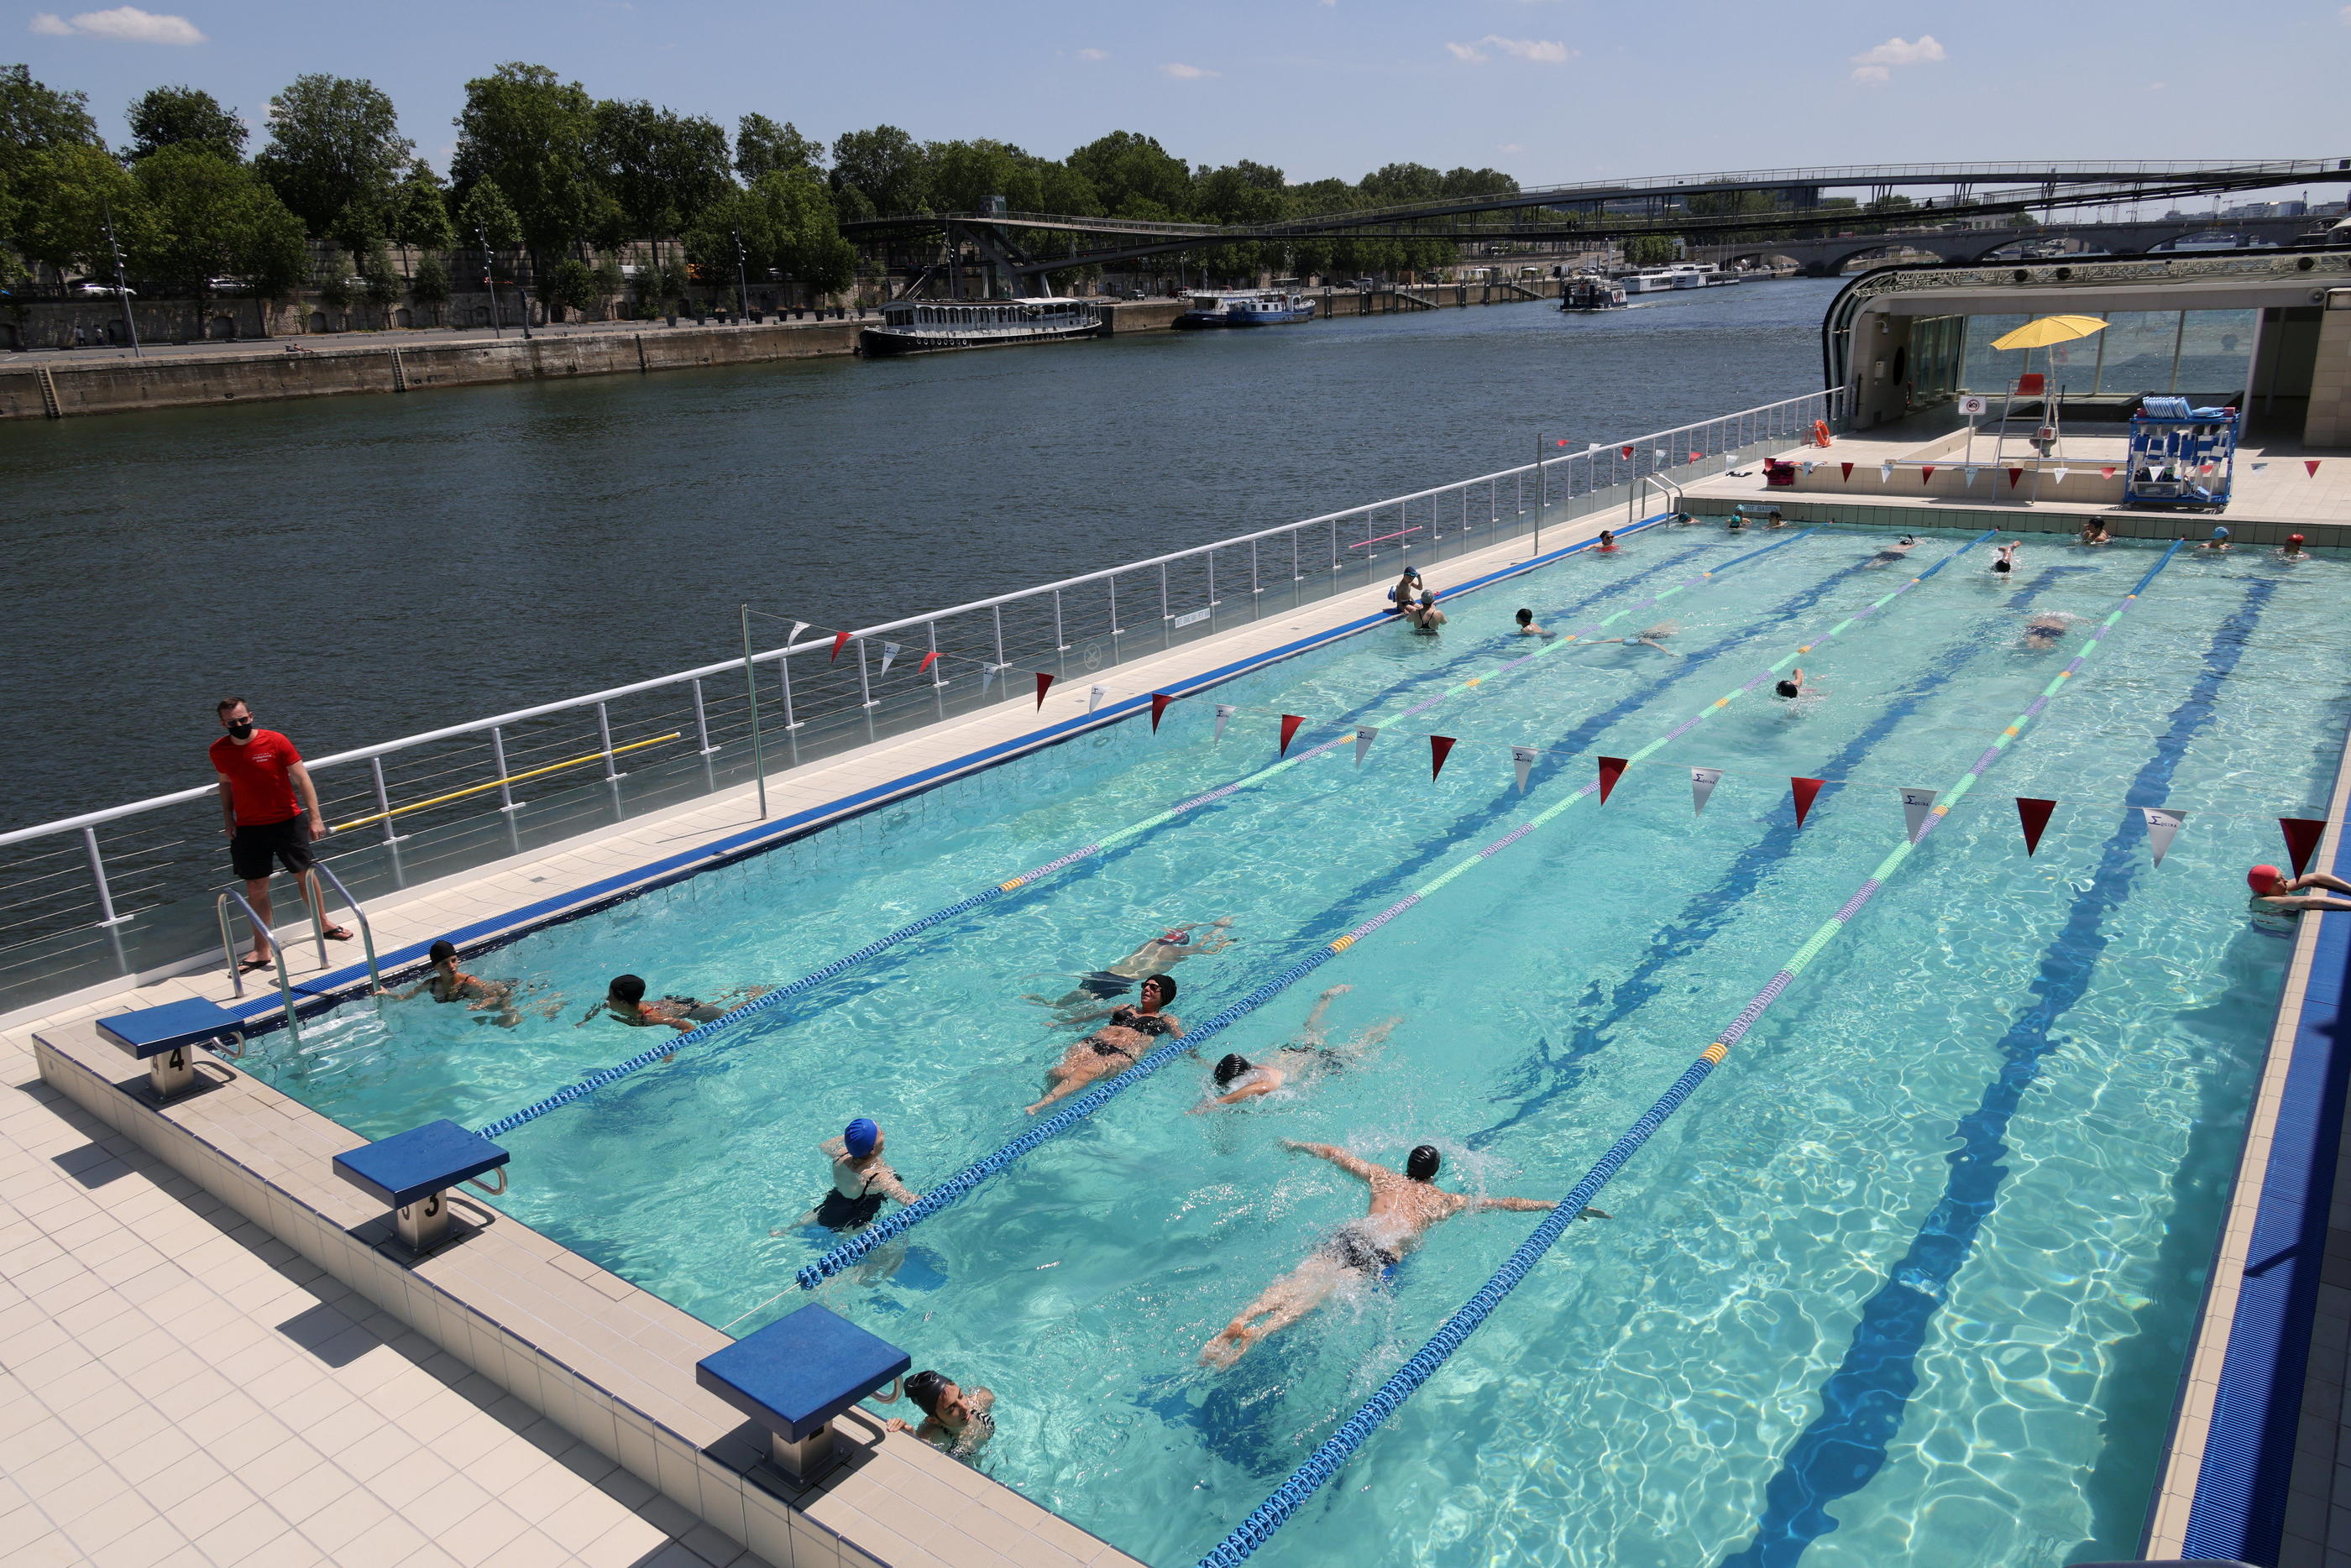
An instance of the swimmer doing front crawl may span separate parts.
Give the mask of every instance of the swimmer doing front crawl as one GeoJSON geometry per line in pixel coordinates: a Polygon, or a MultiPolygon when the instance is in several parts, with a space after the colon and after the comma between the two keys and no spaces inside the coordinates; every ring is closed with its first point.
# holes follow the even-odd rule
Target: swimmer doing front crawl
{"type": "Polygon", "coordinates": [[[1281,1046],[1270,1062],[1253,1064],[1238,1053],[1227,1054],[1212,1072],[1219,1095],[1190,1108],[1191,1115],[1237,1105],[1322,1073],[1334,1072],[1358,1063],[1368,1050],[1383,1042],[1402,1020],[1395,1015],[1367,1027],[1344,1047],[1329,1046],[1323,1023],[1333,999],[1353,989],[1343,983],[1322,992],[1293,1043],[1281,1046]]]}
{"type": "MultiPolygon", "coordinates": [[[[1468,1210],[1547,1211],[1557,1207],[1554,1201],[1515,1198],[1475,1198],[1441,1189],[1433,1184],[1442,1159],[1437,1148],[1425,1145],[1413,1148],[1402,1174],[1329,1145],[1283,1139],[1283,1147],[1320,1158],[1364,1181],[1370,1189],[1367,1216],[1341,1225],[1295,1269],[1270,1285],[1201,1351],[1202,1362],[1228,1367],[1251,1345],[1301,1320],[1346,1283],[1376,1280],[1420,1244],[1426,1231],[1437,1222],[1468,1210]]],[[[1578,1219],[1606,1219],[1605,1212],[1585,1208],[1578,1219]]]]}
{"type": "Polygon", "coordinates": [[[436,1003],[467,1002],[469,1012],[493,1013],[490,1017],[476,1019],[476,1023],[493,1023],[501,1027],[513,1027],[521,1021],[513,1001],[514,982],[486,981],[457,967],[457,952],[452,942],[443,940],[433,942],[428,953],[431,967],[426,979],[411,989],[396,992],[380,986],[375,994],[397,1001],[407,1001],[428,992],[436,1003]]]}
{"type": "Polygon", "coordinates": [[[1144,981],[1138,1006],[1122,1006],[1111,1012],[1109,1024],[1071,1046],[1062,1060],[1048,1071],[1048,1093],[1025,1109],[1030,1115],[1092,1083],[1129,1068],[1145,1054],[1154,1039],[1165,1035],[1182,1036],[1181,1021],[1161,1011],[1176,997],[1176,981],[1164,974],[1155,974],[1144,981]]]}

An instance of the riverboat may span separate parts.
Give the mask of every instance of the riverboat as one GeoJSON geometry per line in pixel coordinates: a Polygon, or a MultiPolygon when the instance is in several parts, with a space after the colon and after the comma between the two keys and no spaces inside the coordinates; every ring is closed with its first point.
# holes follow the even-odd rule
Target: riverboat
{"type": "Polygon", "coordinates": [[[1314,302],[1304,295],[1273,290],[1195,293],[1188,297],[1188,308],[1172,323],[1176,329],[1255,327],[1310,320],[1315,313],[1314,302]]]}
{"type": "Polygon", "coordinates": [[[871,356],[892,356],[1079,339],[1102,335],[1107,326],[1101,307],[1092,302],[1057,296],[988,301],[897,300],[881,306],[882,327],[863,328],[860,334],[860,351],[871,356]]]}
{"type": "Polygon", "coordinates": [[[1581,275],[1567,280],[1563,286],[1560,307],[1562,312],[1590,312],[1622,307],[1627,304],[1626,290],[1618,281],[1603,276],[1581,275]]]}

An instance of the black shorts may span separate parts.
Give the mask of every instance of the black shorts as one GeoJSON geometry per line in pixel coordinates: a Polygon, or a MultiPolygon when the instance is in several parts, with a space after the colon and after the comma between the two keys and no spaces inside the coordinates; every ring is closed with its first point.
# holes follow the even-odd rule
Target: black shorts
{"type": "Polygon", "coordinates": [[[815,1209],[815,1223],[833,1231],[848,1231],[863,1228],[877,1217],[887,1199],[885,1195],[874,1192],[852,1199],[835,1189],[825,1193],[815,1209]]]}
{"type": "Polygon", "coordinates": [[[248,881],[265,878],[272,874],[273,859],[298,877],[314,865],[311,839],[306,817],[298,815],[277,823],[237,826],[229,848],[235,876],[248,881]]]}
{"type": "Polygon", "coordinates": [[[1105,971],[1096,971],[1083,976],[1077,981],[1077,989],[1091,997],[1105,1001],[1119,996],[1134,988],[1137,982],[1134,979],[1105,971]]]}

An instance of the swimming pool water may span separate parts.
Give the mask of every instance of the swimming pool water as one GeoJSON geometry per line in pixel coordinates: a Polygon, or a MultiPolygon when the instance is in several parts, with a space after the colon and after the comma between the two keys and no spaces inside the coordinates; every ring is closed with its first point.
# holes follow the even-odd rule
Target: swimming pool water
{"type": "MultiPolygon", "coordinates": [[[[2351,641],[2327,614],[2339,566],[2246,556],[2177,558],[2033,729],[1599,1200],[1614,1218],[1577,1226],[1462,1351],[1265,1551],[1262,1561],[1705,1564],[2053,1564],[2134,1548],[2286,949],[2244,927],[2242,867],[2277,857],[2277,815],[2316,814],[2343,738],[2351,641]],[[2185,808],[2189,824],[2158,869],[2133,806],[2185,808]],[[2011,795],[2062,801],[2036,857],[2023,856],[2011,795]]],[[[1218,1373],[1193,1359],[1226,1320],[1363,1204],[1359,1184],[1276,1140],[1328,1140],[1389,1165],[1434,1142],[1457,1189],[1549,1198],[1563,1191],[1899,840],[1903,786],[1947,789],[2071,654],[2023,646],[2031,614],[2103,618],[2156,556],[2032,542],[2006,582],[1981,546],[1813,655],[1800,703],[1750,696],[1331,961],[1205,1052],[1270,1053],[1332,984],[1332,1040],[1400,1020],[1359,1066],[1236,1109],[1196,1116],[1207,1064],[1179,1061],[818,1295],[1000,1403],[987,1472],[1155,1565],[1190,1563],[1255,1504],[1524,1238],[1531,1216],[1474,1213],[1439,1226],[1389,1287],[1350,1294],[1218,1373]],[[1726,770],[1703,815],[1691,815],[1691,764],[1726,770]],[[1798,829],[1787,778],[1833,781],[1798,829]]],[[[1169,922],[1232,917],[1233,948],[1179,966],[1177,1015],[1205,1017],[1687,717],[1918,569],[1870,564],[1884,536],[1825,529],[1742,564],[1614,630],[1671,620],[1667,648],[1563,648],[1384,730],[1360,767],[1344,746],[900,947],[831,983],[512,1133],[511,1213],[710,1322],[744,1332],[805,1302],[790,1278],[835,1238],[796,1225],[826,1183],[816,1145],[856,1114],[882,1121],[893,1163],[918,1191],[1014,1135],[1067,1040],[1019,996],[1108,963],[1169,922]],[[1512,787],[1510,744],[1545,747],[1523,798],[1512,787]],[[1428,778],[1426,733],[1459,739],[1441,778],[1428,778]]],[[[442,1115],[478,1126],[647,1044],[644,1033],[573,1022],[622,970],[696,996],[794,978],[900,924],[1272,761],[1278,713],[1308,714],[1307,745],[1525,654],[1509,617],[1523,602],[1555,627],[1597,617],[1771,541],[1710,528],[1660,529],[1458,601],[1439,639],[1384,628],[1174,706],[1159,732],[1131,721],[488,954],[470,968],[522,980],[561,1014],[500,1031],[426,1002],[344,1010],[248,1065],[371,1137],[442,1115]],[[1210,702],[1241,705],[1219,745],[1210,702]]],[[[1920,566],[1968,543],[1930,535],[1920,566]]]]}

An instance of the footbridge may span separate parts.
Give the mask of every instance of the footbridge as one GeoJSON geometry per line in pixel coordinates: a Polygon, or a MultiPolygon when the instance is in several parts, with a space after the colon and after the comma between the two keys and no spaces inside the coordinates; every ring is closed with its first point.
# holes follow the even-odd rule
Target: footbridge
{"type": "Polygon", "coordinates": [[[2017,246],[2062,242],[2071,250],[2136,255],[2186,244],[2210,249],[2255,244],[2283,244],[2326,225],[2329,220],[2304,216],[2216,218],[2208,214],[2155,221],[2043,224],[2026,226],[1907,228],[1842,233],[1824,236],[1785,235],[1691,247],[1692,259],[1725,264],[1783,260],[1795,263],[1807,276],[1835,276],[1856,260],[1909,253],[1930,254],[1948,263],[1982,263],[2017,246]]]}
{"type": "Polygon", "coordinates": [[[843,235],[865,243],[939,234],[958,250],[968,246],[1027,293],[1048,273],[1227,244],[1392,237],[1492,242],[1609,239],[1652,234],[1740,236],[1845,231],[1870,221],[1870,208],[1903,192],[1928,190],[1926,199],[1884,211],[1883,223],[1908,226],[2061,209],[2351,182],[2351,157],[2311,160],[1989,162],[1808,167],[1568,183],[1413,203],[1343,210],[1245,226],[1005,211],[895,214],[842,224],[843,235]],[[1740,211],[1759,193],[1774,203],[1763,211],[1740,211]],[[1847,204],[1828,206],[1831,192],[1852,192],[1847,204]],[[1057,244],[1065,254],[1042,254],[1047,244],[1057,244]]]}

